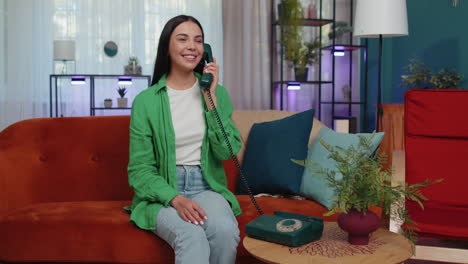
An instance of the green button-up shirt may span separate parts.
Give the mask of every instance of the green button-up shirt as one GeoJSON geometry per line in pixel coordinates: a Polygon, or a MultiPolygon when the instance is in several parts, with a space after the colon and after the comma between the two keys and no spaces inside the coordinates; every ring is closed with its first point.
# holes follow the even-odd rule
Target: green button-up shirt
{"type": "MultiPolygon", "coordinates": [[[[132,213],[129,220],[144,230],[156,230],[156,214],[163,206],[167,207],[172,199],[179,194],[177,190],[175,135],[171,115],[170,106],[166,83],[166,76],[162,76],[158,83],[141,92],[133,101],[130,126],[130,140],[128,172],[129,182],[134,191],[132,205],[124,208],[132,213]]],[[[204,177],[212,190],[221,194],[231,205],[234,215],[242,214],[239,204],[233,193],[228,190],[226,176],[221,161],[232,158],[229,151],[213,110],[208,111],[205,101],[201,99],[204,111],[206,126],[201,152],[201,166],[204,177]]],[[[236,154],[241,146],[240,134],[231,119],[232,107],[227,90],[223,86],[218,85],[216,91],[218,105],[217,109],[233,150],[236,154]]],[[[200,75],[195,73],[196,77],[200,79],[200,75]]]]}

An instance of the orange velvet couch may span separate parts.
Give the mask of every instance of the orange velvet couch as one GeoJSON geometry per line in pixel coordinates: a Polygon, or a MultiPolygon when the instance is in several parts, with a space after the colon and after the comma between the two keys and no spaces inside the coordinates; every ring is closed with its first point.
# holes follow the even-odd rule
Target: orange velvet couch
{"type": "MultiPolygon", "coordinates": [[[[133,194],[127,180],[127,173],[129,134],[128,128],[130,118],[126,116],[108,116],[102,117],[41,118],[21,121],[12,125],[0,132],[0,262],[54,262],[65,263],[69,262],[96,263],[174,263],[174,254],[170,246],[150,232],[140,230],[129,222],[129,216],[121,207],[129,205],[133,194]]],[[[294,200],[270,197],[261,197],[257,199],[265,213],[272,214],[274,210],[279,210],[319,217],[328,210],[315,202],[307,200],[294,200]]],[[[240,131],[244,144],[254,122],[262,122],[282,118],[292,114],[292,112],[276,111],[235,111],[232,118],[240,131]]],[[[247,195],[237,196],[244,213],[238,217],[241,239],[245,236],[244,225],[259,216],[247,195]]],[[[228,161],[223,163],[226,170],[230,189],[234,190],[237,174],[232,161],[228,161]]],[[[237,263],[256,263],[240,242],[238,252],[237,263]]],[[[323,124],[315,119],[310,140],[314,138],[323,124]]],[[[336,221],[336,215],[324,219],[328,221],[336,221]]],[[[242,159],[244,148],[238,155],[242,159]]]]}

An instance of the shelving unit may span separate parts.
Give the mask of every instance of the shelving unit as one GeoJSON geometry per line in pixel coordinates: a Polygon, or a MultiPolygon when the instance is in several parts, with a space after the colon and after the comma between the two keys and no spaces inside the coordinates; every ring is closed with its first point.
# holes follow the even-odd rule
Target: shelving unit
{"type": "MultiPolygon", "coordinates": [[[[63,112],[61,108],[62,101],[59,95],[64,88],[58,83],[64,80],[70,82],[76,78],[83,80],[83,85],[89,87],[89,100],[85,100],[89,105],[89,116],[96,116],[96,110],[103,110],[107,111],[118,110],[130,110],[132,107],[109,107],[111,108],[101,107],[96,105],[96,89],[103,88],[96,84],[96,80],[113,80],[112,90],[109,90],[109,94],[116,95],[117,93],[114,88],[120,86],[128,86],[118,84],[119,79],[131,79],[133,81],[141,82],[141,85],[132,84],[132,87],[127,89],[135,89],[134,95],[135,94],[151,85],[151,76],[147,75],[93,75],[85,74],[59,75],[53,74],[49,76],[49,103],[50,117],[56,117],[63,116],[63,112]]],[[[131,105],[131,100],[129,100],[127,105],[131,105]]]]}
{"type": "MultiPolygon", "coordinates": [[[[351,118],[359,118],[361,124],[366,124],[366,115],[364,114],[367,104],[366,100],[367,96],[367,88],[366,84],[367,76],[367,60],[366,62],[367,45],[356,45],[353,43],[352,32],[349,33],[349,43],[337,43],[335,38],[331,39],[330,42],[321,48],[322,53],[317,64],[308,66],[315,67],[317,71],[312,73],[312,80],[310,76],[307,81],[297,81],[291,78],[292,74],[289,70],[289,76],[285,71],[284,48],[279,42],[281,35],[281,28],[278,19],[273,19],[272,25],[271,44],[271,56],[272,60],[271,69],[271,86],[272,92],[271,103],[273,108],[280,110],[301,111],[306,110],[299,107],[292,109],[286,103],[292,100],[289,98],[293,92],[287,90],[288,84],[295,83],[300,85],[302,89],[307,89],[312,90],[303,93],[310,97],[310,102],[306,108],[316,108],[316,117],[330,127],[334,127],[333,120],[336,116],[342,119],[345,115],[351,118]],[[337,80],[336,76],[337,72],[336,57],[333,55],[335,51],[341,51],[345,53],[349,59],[346,66],[340,66],[340,72],[345,71],[348,79],[346,85],[350,86],[349,96],[349,100],[344,100],[344,95],[337,97],[337,80]],[[364,55],[364,89],[363,94],[359,93],[360,85],[353,85],[353,73],[356,69],[353,68],[353,52],[359,50],[363,51],[364,55]],[[323,76],[326,63],[328,68],[329,76],[323,76]],[[359,98],[353,98],[353,94],[359,95],[359,98]],[[318,98],[314,100],[314,96],[318,98]]],[[[321,43],[325,43],[322,35],[324,26],[331,25],[331,30],[335,30],[334,26],[337,21],[336,16],[336,0],[320,0],[314,1],[317,5],[317,15],[318,19],[302,19],[302,26],[305,30],[308,27],[316,28],[313,34],[321,43]],[[323,11],[323,7],[325,3],[332,4],[331,18],[324,18],[323,11]]],[[[271,1],[272,18],[279,18],[275,13],[276,7],[282,0],[271,1]]],[[[353,9],[353,0],[349,0],[349,23],[352,27],[353,9]]],[[[300,98],[304,103],[304,99],[296,91],[295,98],[300,98]]]]}

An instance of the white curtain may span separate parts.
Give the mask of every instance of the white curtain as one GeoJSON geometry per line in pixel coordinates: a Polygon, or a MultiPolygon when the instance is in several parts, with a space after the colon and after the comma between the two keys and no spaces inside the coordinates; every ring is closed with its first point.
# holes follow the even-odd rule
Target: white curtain
{"type": "Polygon", "coordinates": [[[224,85],[229,89],[234,108],[240,110],[261,110],[270,109],[270,92],[271,88],[270,77],[270,34],[271,28],[270,19],[270,1],[262,0],[224,0],[223,5],[224,57],[224,85]]]}
{"type": "MultiPolygon", "coordinates": [[[[53,40],[74,40],[76,44],[76,53],[75,74],[123,74],[123,68],[130,56],[137,57],[145,75],[152,75],[159,37],[164,25],[170,18],[180,14],[192,15],[198,19],[204,28],[206,42],[212,44],[214,54],[222,68],[223,60],[222,5],[220,0],[143,0],[139,1],[117,0],[97,0],[93,1],[73,0],[0,0],[0,124],[0,130],[13,123],[24,119],[49,116],[49,75],[54,73],[53,52],[53,40]],[[103,46],[108,41],[114,41],[118,46],[118,54],[113,57],[106,56],[103,51],[103,46]]],[[[65,116],[89,115],[89,84],[82,86],[72,86],[67,82],[62,82],[60,97],[62,101],[61,109],[65,116]]],[[[96,92],[97,96],[114,98],[118,97],[115,84],[102,82],[101,86],[107,88],[96,92]]],[[[130,98],[140,90],[146,88],[144,81],[137,89],[129,89],[130,98]]],[[[128,114],[128,112],[113,112],[117,114],[128,114]]],[[[102,104],[102,100],[97,100],[96,103],[102,104]]]]}
{"type": "Polygon", "coordinates": [[[6,112],[2,105],[6,104],[4,99],[6,95],[5,91],[6,79],[6,71],[5,67],[6,63],[5,45],[6,37],[5,39],[6,31],[6,17],[5,0],[0,0],[0,132],[2,129],[2,120],[6,120],[6,112]]]}

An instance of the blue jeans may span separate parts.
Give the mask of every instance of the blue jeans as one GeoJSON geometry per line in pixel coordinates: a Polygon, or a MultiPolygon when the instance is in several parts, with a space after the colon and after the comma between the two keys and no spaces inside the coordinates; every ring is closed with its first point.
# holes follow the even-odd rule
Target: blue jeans
{"type": "Polygon", "coordinates": [[[200,166],[177,165],[178,191],[184,196],[197,202],[206,214],[208,219],[204,221],[204,225],[197,225],[184,221],[173,207],[163,207],[159,212],[156,218],[156,227],[155,234],[166,241],[175,250],[175,264],[182,264],[190,263],[203,264],[207,263],[214,264],[228,264],[235,263],[237,248],[240,239],[239,234],[238,224],[229,204],[221,195],[211,190],[203,177],[200,166]]]}

